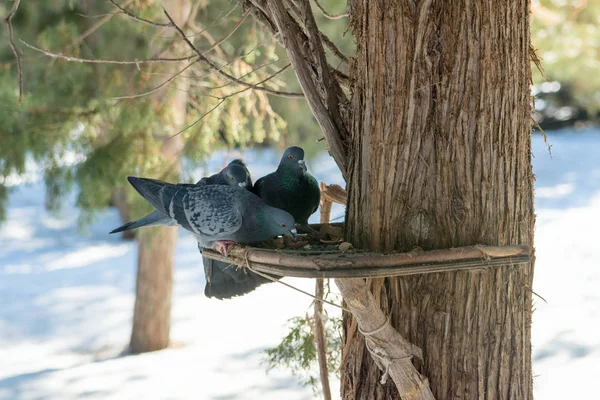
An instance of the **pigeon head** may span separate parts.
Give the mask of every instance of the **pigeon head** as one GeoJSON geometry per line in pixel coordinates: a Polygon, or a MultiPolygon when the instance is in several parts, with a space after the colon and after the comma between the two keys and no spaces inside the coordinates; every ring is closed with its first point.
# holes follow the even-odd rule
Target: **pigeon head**
{"type": "Polygon", "coordinates": [[[304,173],[307,171],[306,164],[304,160],[304,151],[301,147],[293,146],[286,149],[280,161],[279,168],[291,169],[300,173],[304,173]]]}
{"type": "Polygon", "coordinates": [[[245,168],[239,164],[231,162],[223,171],[226,184],[231,185],[237,185],[244,188],[248,187],[248,174],[246,168],[245,168]]]}
{"type": "Polygon", "coordinates": [[[267,225],[269,228],[269,236],[273,237],[278,236],[291,236],[295,237],[297,233],[295,226],[295,221],[292,215],[283,210],[276,208],[268,206],[268,213],[264,214],[267,220],[267,225]]]}

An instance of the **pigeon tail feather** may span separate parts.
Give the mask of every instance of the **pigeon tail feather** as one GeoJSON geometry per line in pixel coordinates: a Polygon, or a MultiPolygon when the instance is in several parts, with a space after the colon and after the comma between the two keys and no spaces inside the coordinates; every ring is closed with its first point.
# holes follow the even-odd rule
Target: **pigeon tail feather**
{"type": "Polygon", "coordinates": [[[140,219],[126,223],[110,232],[110,234],[122,232],[143,227],[160,226],[168,226],[175,225],[175,222],[168,216],[158,211],[154,211],[140,219]]]}
{"type": "Polygon", "coordinates": [[[167,215],[170,215],[168,208],[168,204],[179,188],[175,185],[174,185],[161,181],[152,179],[135,177],[128,177],[128,181],[141,196],[145,199],[157,210],[167,215]]]}

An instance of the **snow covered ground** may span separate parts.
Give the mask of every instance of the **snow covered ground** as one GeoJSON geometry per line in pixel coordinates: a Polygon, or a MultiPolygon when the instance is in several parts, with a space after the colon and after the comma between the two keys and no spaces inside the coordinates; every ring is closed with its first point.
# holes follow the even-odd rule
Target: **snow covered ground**
{"type": "MultiPolygon", "coordinates": [[[[103,211],[85,233],[78,232],[72,198],[59,219],[44,212],[43,187],[33,172],[28,178],[29,183],[16,185],[11,195],[7,221],[0,226],[0,399],[310,399],[315,396],[285,369],[265,373],[263,350],[277,344],[286,330],[285,323],[290,317],[305,314],[312,300],[279,284],[267,285],[244,297],[227,301],[209,300],[203,296],[204,274],[194,240],[183,231],[178,242],[173,306],[172,347],[163,351],[135,356],[120,356],[129,339],[134,297],[136,244],[106,233],[121,223],[115,210],[103,211]]],[[[594,380],[600,373],[600,251],[598,244],[600,216],[600,131],[565,131],[551,133],[552,160],[539,134],[534,136],[537,228],[536,233],[537,260],[534,290],[548,301],[535,300],[533,343],[536,399],[591,399],[594,380]]],[[[273,169],[279,157],[275,152],[248,152],[245,157],[255,178],[273,169]]],[[[325,155],[308,161],[309,170],[318,171],[317,179],[341,184],[334,162],[325,155]]],[[[206,166],[209,171],[218,170],[226,160],[221,153],[213,157],[206,166]]],[[[311,281],[287,278],[287,282],[310,291],[314,285],[311,281]]],[[[344,211],[336,206],[331,216],[340,216],[344,211]]]]}

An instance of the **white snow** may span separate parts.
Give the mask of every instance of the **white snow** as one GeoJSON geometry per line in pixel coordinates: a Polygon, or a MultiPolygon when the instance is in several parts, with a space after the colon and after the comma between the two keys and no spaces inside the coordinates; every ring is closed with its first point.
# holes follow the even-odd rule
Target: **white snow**
{"type": "MultiPolygon", "coordinates": [[[[265,371],[263,349],[277,344],[285,332],[286,319],[308,312],[312,299],[278,284],[269,284],[246,296],[228,301],[209,300],[202,295],[205,281],[201,260],[192,237],[182,231],[177,244],[172,323],[172,347],[166,350],[135,356],[121,356],[129,338],[134,298],[136,245],[106,233],[121,223],[115,209],[101,213],[84,234],[77,229],[73,195],[59,218],[45,212],[40,174],[32,173],[24,180],[10,178],[13,184],[7,221],[0,226],[0,399],[314,399],[311,387],[304,387],[286,370],[265,371]]],[[[600,245],[600,130],[551,132],[552,159],[539,135],[533,137],[534,169],[536,176],[536,270],[534,288],[549,304],[535,298],[533,349],[536,399],[591,398],[594,380],[600,373],[600,245]]],[[[244,156],[255,178],[273,170],[279,158],[279,151],[248,151],[244,156]]],[[[323,155],[308,161],[309,170],[317,173],[317,178],[332,183],[343,183],[332,160],[323,155]]],[[[218,170],[232,155],[216,154],[207,164],[207,171],[218,170]]],[[[286,282],[309,291],[313,289],[313,281],[287,278],[286,282]]],[[[343,216],[343,208],[336,205],[331,216],[343,216]]],[[[204,171],[198,170],[192,175],[201,176],[204,171]]],[[[335,380],[333,393],[339,392],[335,380]]]]}

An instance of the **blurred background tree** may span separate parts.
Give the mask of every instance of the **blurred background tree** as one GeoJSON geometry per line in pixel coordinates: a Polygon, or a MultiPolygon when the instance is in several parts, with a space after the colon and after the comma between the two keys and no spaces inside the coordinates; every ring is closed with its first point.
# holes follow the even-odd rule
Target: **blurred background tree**
{"type": "MultiPolygon", "coordinates": [[[[28,156],[44,168],[48,208],[58,210],[66,193],[72,188],[77,191],[82,223],[90,222],[96,210],[115,204],[124,219],[135,219],[151,210],[146,203],[125,188],[127,175],[150,176],[167,180],[197,181],[200,177],[191,177],[190,172],[210,150],[280,142],[287,123],[271,106],[265,91],[278,91],[285,83],[277,74],[286,67],[275,51],[274,39],[265,32],[232,1],[225,5],[200,1],[178,0],[169,4],[170,13],[213,64],[212,69],[199,62],[167,23],[158,2],[146,1],[105,2],[64,0],[43,3],[23,2],[12,20],[16,44],[22,53],[24,92],[22,103],[16,85],[16,61],[7,39],[0,44],[0,105],[0,181],[1,211],[7,196],[6,181],[11,174],[25,174],[28,156]],[[225,75],[243,78],[245,85],[233,84],[225,75]],[[248,86],[263,81],[264,91],[248,90],[248,86]],[[171,59],[176,61],[143,62],[154,58],[171,59]],[[73,62],[61,54],[91,62],[73,62]],[[187,169],[181,170],[181,160],[186,160],[187,169]],[[143,21],[160,21],[154,24],[143,21]]],[[[176,229],[156,228],[142,234],[139,241],[137,293],[131,347],[136,352],[155,350],[166,347],[169,341],[170,299],[176,229]]],[[[6,16],[13,4],[2,3],[0,12],[6,16]]]]}

